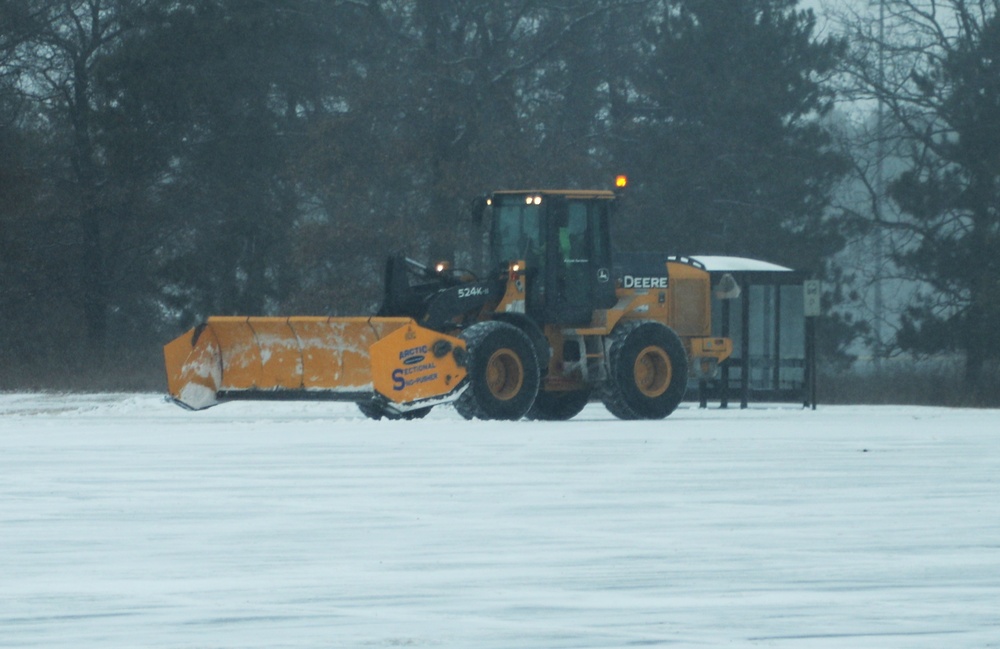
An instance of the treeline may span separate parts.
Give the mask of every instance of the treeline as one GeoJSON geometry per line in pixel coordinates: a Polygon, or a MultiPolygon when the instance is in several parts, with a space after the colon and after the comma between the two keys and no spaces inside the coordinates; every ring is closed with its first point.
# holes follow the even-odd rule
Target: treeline
{"type": "MultiPolygon", "coordinates": [[[[405,248],[413,257],[454,257],[459,263],[477,265],[482,235],[467,218],[470,200],[490,189],[521,187],[606,187],[615,173],[627,173],[633,181],[614,233],[619,248],[758,257],[831,278],[830,306],[839,298],[843,277],[829,260],[872,214],[853,215],[833,204],[834,193],[850,175],[865,178],[854,147],[843,147],[828,126],[835,101],[864,87],[872,58],[830,29],[819,31],[814,13],[782,0],[0,0],[0,362],[10,367],[88,353],[113,357],[125,348],[153,347],[209,314],[352,314],[370,312],[379,301],[381,265],[388,252],[405,248]]],[[[847,318],[831,315],[826,321],[828,350],[841,349],[860,329],[847,318]]],[[[901,211],[918,209],[901,196],[928,176],[917,168],[894,187],[901,211]]],[[[906,322],[904,341],[923,331],[918,310],[906,322]]],[[[913,199],[925,210],[940,196],[913,199]]]]}

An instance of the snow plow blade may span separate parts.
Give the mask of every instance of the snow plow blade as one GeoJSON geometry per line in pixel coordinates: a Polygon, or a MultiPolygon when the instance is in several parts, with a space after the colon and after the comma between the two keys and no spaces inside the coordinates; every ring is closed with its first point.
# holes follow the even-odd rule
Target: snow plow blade
{"type": "Polygon", "coordinates": [[[361,402],[382,396],[388,407],[399,412],[455,400],[465,386],[465,343],[460,339],[418,326],[414,319],[403,317],[213,317],[164,346],[164,351],[169,395],[177,404],[196,411],[230,399],[322,399],[361,402]]]}

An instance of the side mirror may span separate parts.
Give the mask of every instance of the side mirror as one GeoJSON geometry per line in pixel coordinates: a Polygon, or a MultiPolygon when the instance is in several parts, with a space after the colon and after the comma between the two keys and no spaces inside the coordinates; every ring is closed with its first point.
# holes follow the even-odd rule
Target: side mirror
{"type": "Polygon", "coordinates": [[[716,298],[722,300],[739,298],[741,294],[741,289],[732,274],[726,273],[721,278],[714,292],[716,298]]]}

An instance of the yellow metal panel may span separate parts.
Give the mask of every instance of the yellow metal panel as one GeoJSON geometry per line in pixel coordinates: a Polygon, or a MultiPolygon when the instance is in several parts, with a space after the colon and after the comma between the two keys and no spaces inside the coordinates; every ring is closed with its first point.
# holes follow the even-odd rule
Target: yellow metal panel
{"type": "Polygon", "coordinates": [[[298,340],[290,326],[287,318],[273,318],[258,317],[247,319],[254,336],[261,362],[260,375],[255,381],[257,389],[273,389],[277,388],[292,389],[302,388],[302,351],[298,340]]]}
{"type": "Polygon", "coordinates": [[[616,295],[618,301],[613,308],[602,311],[595,311],[591,326],[568,329],[568,332],[578,335],[593,336],[606,336],[612,331],[619,321],[626,319],[657,319],[662,321],[664,317],[657,312],[658,298],[659,291],[653,292],[646,290],[625,289],[617,288],[616,295]]]}
{"type": "Polygon", "coordinates": [[[246,317],[214,317],[208,319],[207,325],[216,338],[222,359],[222,375],[219,390],[243,390],[258,387],[261,379],[262,363],[260,352],[254,333],[246,317]]]}
{"type": "Polygon", "coordinates": [[[164,347],[169,393],[174,399],[196,410],[217,403],[218,392],[271,391],[307,397],[309,392],[344,393],[349,399],[373,390],[373,349],[380,339],[386,339],[379,357],[383,394],[397,403],[447,395],[461,382],[465,371],[457,366],[452,353],[432,360],[433,368],[423,372],[411,361],[408,365],[401,354],[414,347],[430,346],[443,339],[452,347],[465,347],[461,340],[419,327],[411,318],[245,317],[214,317],[164,347]],[[393,389],[401,380],[403,389],[393,389]]]}
{"type": "Polygon", "coordinates": [[[374,389],[391,401],[398,403],[406,403],[446,394],[453,390],[465,376],[465,370],[457,365],[453,349],[465,347],[463,340],[420,327],[411,321],[409,325],[396,329],[371,347],[371,363],[374,389]]]}
{"type": "MultiPolygon", "coordinates": [[[[369,325],[375,333],[378,339],[381,339],[400,328],[415,322],[409,317],[372,317],[366,319],[369,325]]],[[[337,320],[351,320],[345,318],[337,320]]]]}
{"type": "Polygon", "coordinates": [[[732,353],[732,343],[731,339],[718,337],[697,337],[689,339],[690,353],[692,357],[708,357],[717,359],[720,362],[730,357],[732,353]]]}
{"type": "Polygon", "coordinates": [[[524,313],[526,306],[526,286],[524,276],[526,265],[525,260],[517,260],[509,264],[504,294],[495,308],[495,312],[500,313],[510,312],[515,313],[524,313]],[[515,266],[520,270],[514,271],[515,266]]]}
{"type": "MultiPolygon", "coordinates": [[[[326,387],[342,379],[343,369],[342,350],[346,343],[330,323],[330,317],[297,317],[289,319],[288,323],[297,338],[301,353],[302,375],[302,386],[306,389],[326,387]]],[[[361,383],[366,383],[362,378],[361,383]]]]}
{"type": "Polygon", "coordinates": [[[303,387],[308,390],[328,390],[359,391],[372,389],[369,357],[369,348],[377,339],[377,335],[369,323],[369,318],[338,318],[294,317],[289,319],[289,325],[297,336],[302,353],[303,387]]]}
{"type": "Polygon", "coordinates": [[[668,262],[669,281],[669,324],[681,337],[694,336],[706,336],[711,334],[710,308],[711,310],[710,277],[708,272],[687,264],[668,262]]]}
{"type": "Polygon", "coordinates": [[[222,371],[222,359],[217,340],[206,324],[190,330],[164,347],[165,364],[167,372],[168,393],[175,399],[193,409],[204,408],[216,404],[216,394],[221,383],[222,371]]]}

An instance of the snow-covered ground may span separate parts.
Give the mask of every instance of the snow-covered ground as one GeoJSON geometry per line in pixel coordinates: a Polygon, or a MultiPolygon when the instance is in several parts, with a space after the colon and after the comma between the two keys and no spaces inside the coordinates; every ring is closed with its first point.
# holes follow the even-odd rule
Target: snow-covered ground
{"type": "Polygon", "coordinates": [[[748,411],[687,408],[660,422],[619,422],[596,404],[566,423],[467,423],[446,407],[417,422],[374,422],[362,419],[350,405],[318,403],[233,403],[192,414],[151,395],[0,395],[0,647],[637,647],[1000,647],[1000,411],[889,407],[754,408],[748,411]]]}

